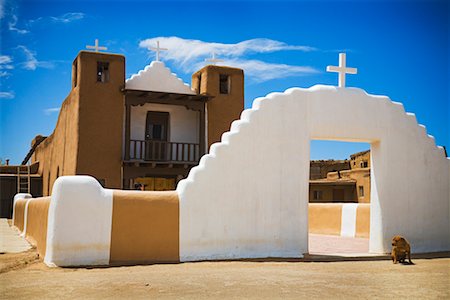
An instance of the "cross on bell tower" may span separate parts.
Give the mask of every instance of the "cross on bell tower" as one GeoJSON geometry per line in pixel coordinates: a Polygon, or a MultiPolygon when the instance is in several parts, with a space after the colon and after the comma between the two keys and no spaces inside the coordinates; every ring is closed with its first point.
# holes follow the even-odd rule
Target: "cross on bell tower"
{"type": "Polygon", "coordinates": [[[99,46],[99,40],[97,39],[95,39],[95,45],[93,46],[87,45],[86,48],[89,49],[93,49],[96,51],[94,52],[99,52],[99,50],[107,50],[107,48],[102,46],[99,46]]]}
{"type": "Polygon", "coordinates": [[[212,64],[210,65],[214,65],[218,62],[223,62],[223,60],[221,59],[216,58],[215,53],[216,52],[212,52],[212,57],[204,60],[207,61],[205,62],[212,64]]]}
{"type": "Polygon", "coordinates": [[[344,53],[339,53],[339,66],[327,66],[327,72],[336,72],[339,74],[338,78],[339,82],[338,86],[341,87],[345,88],[346,80],[346,74],[357,74],[357,68],[354,68],[346,67],[346,54],[344,53]]]}

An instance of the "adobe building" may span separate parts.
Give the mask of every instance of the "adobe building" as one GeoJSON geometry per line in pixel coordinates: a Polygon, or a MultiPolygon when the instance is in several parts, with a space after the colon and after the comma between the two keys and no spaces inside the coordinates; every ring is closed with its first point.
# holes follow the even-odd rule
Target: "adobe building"
{"type": "Polygon", "coordinates": [[[106,188],[134,189],[138,182],[147,190],[174,190],[178,182],[187,176],[190,170],[208,150],[210,145],[219,140],[222,133],[229,130],[231,122],[238,118],[244,107],[244,75],[242,70],[233,68],[218,66],[207,66],[192,75],[192,88],[183,82],[160,61],[154,61],[138,73],[125,80],[125,59],[123,55],[85,51],[81,51],[72,63],[72,89],[62,105],[54,132],[49,137],[33,141],[30,158],[33,165],[39,165],[36,174],[42,177],[42,195],[50,195],[54,181],[61,175],[89,175],[95,177],[106,188]]]}
{"type": "Polygon", "coordinates": [[[356,153],[350,156],[350,160],[336,161],[332,160],[328,161],[311,161],[310,170],[310,180],[309,199],[310,203],[348,202],[359,203],[370,203],[370,150],[356,153]]]}

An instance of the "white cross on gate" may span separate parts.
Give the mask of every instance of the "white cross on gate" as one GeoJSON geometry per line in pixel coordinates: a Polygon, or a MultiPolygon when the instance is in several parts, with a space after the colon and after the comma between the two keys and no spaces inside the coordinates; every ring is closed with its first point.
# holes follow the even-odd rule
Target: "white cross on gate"
{"type": "Polygon", "coordinates": [[[213,65],[214,65],[218,62],[223,62],[223,60],[221,59],[216,58],[215,56],[215,52],[212,52],[212,57],[207,59],[205,59],[205,61],[211,63],[213,65]]]}
{"type": "Polygon", "coordinates": [[[107,48],[102,46],[99,46],[99,44],[98,39],[95,39],[95,45],[93,46],[87,45],[86,48],[89,49],[95,49],[95,52],[99,52],[99,50],[107,50],[107,48]]]}
{"type": "Polygon", "coordinates": [[[339,53],[339,66],[327,66],[327,72],[336,72],[339,74],[338,79],[339,83],[338,87],[344,87],[345,89],[346,79],[346,74],[357,74],[357,68],[347,68],[346,65],[346,54],[344,53],[339,53]]]}
{"type": "Polygon", "coordinates": [[[166,48],[161,48],[159,45],[159,41],[157,41],[157,45],[155,49],[155,47],[152,47],[149,49],[156,52],[156,61],[160,61],[160,51],[169,50],[166,48]]]}

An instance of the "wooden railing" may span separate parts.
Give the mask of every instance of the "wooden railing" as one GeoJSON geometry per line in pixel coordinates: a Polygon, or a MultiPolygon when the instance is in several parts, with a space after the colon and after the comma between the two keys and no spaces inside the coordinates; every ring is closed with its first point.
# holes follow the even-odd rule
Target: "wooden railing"
{"type": "Polygon", "coordinates": [[[199,162],[200,154],[199,144],[191,143],[167,142],[163,141],[137,140],[130,140],[129,158],[133,160],[158,161],[179,162],[199,162]]]}

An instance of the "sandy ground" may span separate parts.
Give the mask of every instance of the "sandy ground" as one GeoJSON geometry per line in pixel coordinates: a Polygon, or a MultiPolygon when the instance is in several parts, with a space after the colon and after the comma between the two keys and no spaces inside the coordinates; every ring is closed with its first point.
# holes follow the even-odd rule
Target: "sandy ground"
{"type": "Polygon", "coordinates": [[[0,299],[99,298],[122,298],[135,299],[144,298],[199,299],[223,298],[232,299],[255,298],[259,299],[296,298],[356,298],[360,299],[371,298],[446,299],[450,299],[450,258],[414,259],[414,265],[393,264],[388,260],[324,262],[284,261],[260,261],[206,262],[101,268],[47,268],[36,256],[35,251],[31,250],[25,253],[0,255],[0,299]],[[15,263],[14,267],[5,267],[5,263],[15,263]]]}

